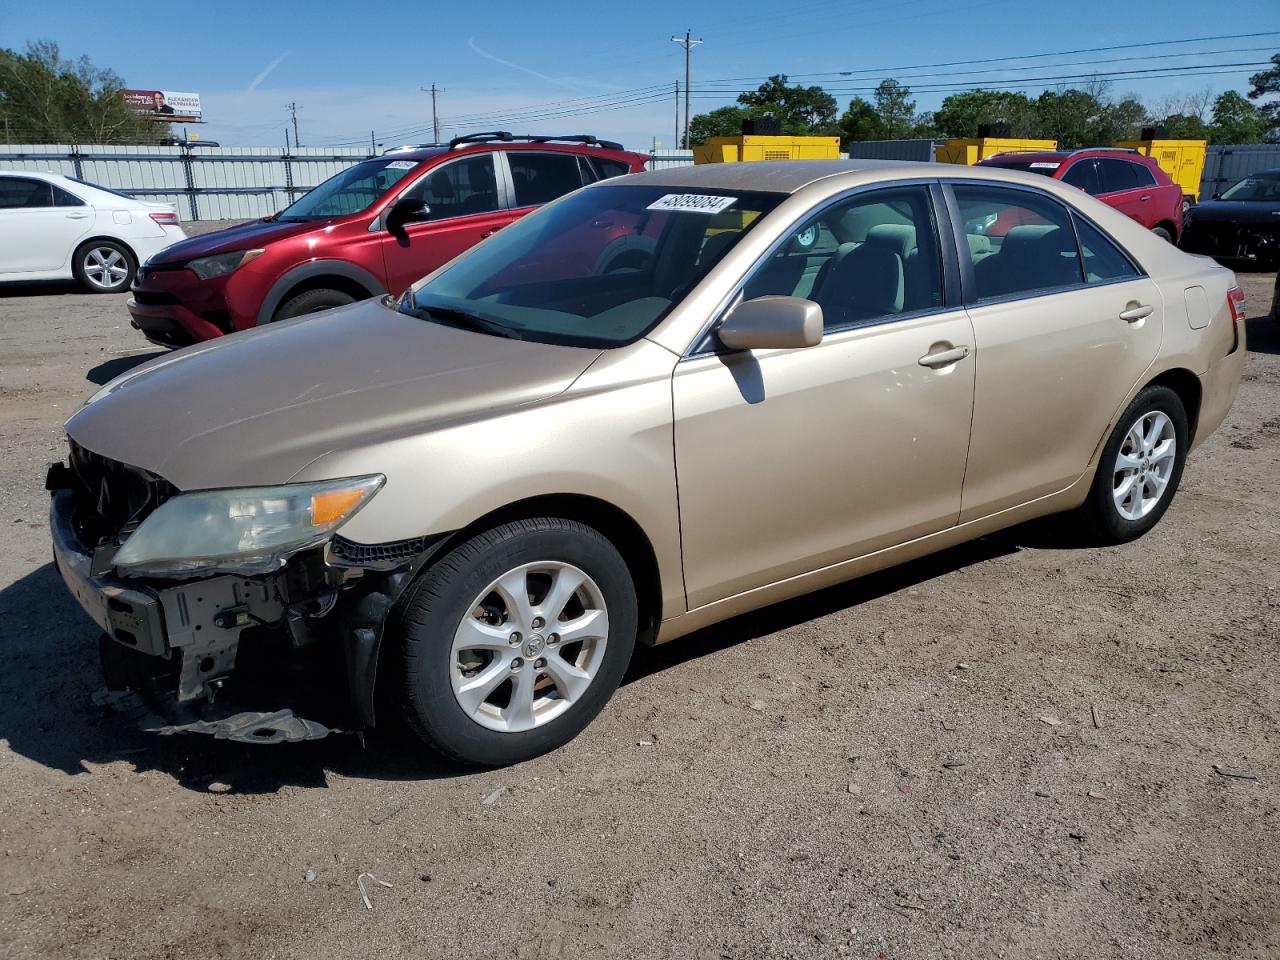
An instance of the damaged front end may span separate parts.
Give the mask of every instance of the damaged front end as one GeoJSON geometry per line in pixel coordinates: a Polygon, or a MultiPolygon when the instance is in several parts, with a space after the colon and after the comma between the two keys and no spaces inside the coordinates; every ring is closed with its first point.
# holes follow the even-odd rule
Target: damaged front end
{"type": "MultiPolygon", "coordinates": [[[[191,558],[155,560],[165,545],[166,522],[157,512],[178,513],[173,500],[210,528],[219,518],[199,496],[226,498],[227,493],[183,494],[150,472],[101,457],[72,442],[70,463],[51,466],[46,484],[52,495],[50,522],[56,564],[71,593],[103,631],[99,646],[109,694],[104,699],[135,714],[144,729],[168,734],[188,731],[241,742],[273,743],[322,738],[333,732],[355,732],[374,725],[377,664],[384,628],[401,592],[444,537],[372,545],[351,543],[314,520],[340,516],[326,487],[303,511],[314,527],[299,548],[253,552],[245,558],[212,557],[206,544],[191,546],[191,558]],[[137,532],[153,517],[145,538],[137,532]]],[[[275,496],[258,517],[240,501],[230,508],[233,521],[276,535],[293,507],[286,496],[275,496]]]]}

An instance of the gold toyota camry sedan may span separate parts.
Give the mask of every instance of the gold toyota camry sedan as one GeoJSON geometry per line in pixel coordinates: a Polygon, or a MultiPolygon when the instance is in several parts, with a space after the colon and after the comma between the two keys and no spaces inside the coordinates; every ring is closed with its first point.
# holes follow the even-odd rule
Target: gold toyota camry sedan
{"type": "Polygon", "coordinates": [[[848,161],[721,164],[674,169],[597,182],[514,223],[393,299],[373,300],[219,339],[142,365],[101,389],[67,422],[69,460],[49,469],[55,558],[68,588],[98,626],[107,687],[149,702],[148,727],[265,743],[314,738],[402,717],[427,745],[461,762],[512,764],[567,743],[606,705],[638,642],[665,643],[711,623],[1044,515],[1071,511],[1100,544],[1132,540],[1153,528],[1171,504],[1188,454],[1223,421],[1236,393],[1245,352],[1242,296],[1229,270],[1181,251],[1084,193],[1043,177],[985,168],[848,161]]]}

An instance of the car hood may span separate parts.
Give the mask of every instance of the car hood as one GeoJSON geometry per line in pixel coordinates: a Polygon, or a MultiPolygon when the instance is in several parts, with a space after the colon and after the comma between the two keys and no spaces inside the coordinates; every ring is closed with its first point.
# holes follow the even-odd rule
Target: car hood
{"type": "Polygon", "coordinates": [[[1189,218],[1192,223],[1224,222],[1251,223],[1265,222],[1280,225],[1280,203],[1235,201],[1205,201],[1191,208],[1189,218]]]}
{"type": "Polygon", "coordinates": [[[152,265],[180,263],[196,258],[258,247],[326,226],[331,221],[284,222],[256,220],[220,230],[195,236],[168,246],[148,262],[152,265]]]}
{"type": "Polygon", "coordinates": [[[378,299],[225,337],[162,357],[128,372],[100,390],[65,424],[68,435],[78,444],[99,455],[149,470],[183,490],[284,483],[320,456],[500,412],[562,393],[600,354],[599,350],[513,340],[455,328],[398,313],[378,299]]]}

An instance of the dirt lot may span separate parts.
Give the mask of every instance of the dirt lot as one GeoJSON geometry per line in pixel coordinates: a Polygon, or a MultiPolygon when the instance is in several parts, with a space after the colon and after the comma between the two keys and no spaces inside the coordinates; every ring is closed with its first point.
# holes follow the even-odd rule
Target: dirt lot
{"type": "MultiPolygon", "coordinates": [[[[758,613],[637,657],[625,686],[587,732],[564,750],[511,770],[465,773],[376,737],[365,750],[348,737],[290,748],[242,748],[195,738],[145,738],[89,701],[99,684],[94,629],[65,593],[49,561],[44,466],[62,455],[60,424],[92,389],[154,351],[128,325],[122,297],[94,297],[57,287],[0,290],[0,807],[0,954],[7,958],[357,957],[728,958],[781,957],[1280,957],[1280,519],[1280,334],[1264,321],[1251,321],[1248,377],[1228,424],[1188,462],[1182,490],[1164,522],[1145,540],[1113,550],[1070,549],[1038,530],[1018,529],[873,578],[758,613]],[[363,871],[390,885],[370,884],[368,911],[355,885],[363,871]]],[[[1273,276],[1246,275],[1251,313],[1266,313],[1273,276]]]]}

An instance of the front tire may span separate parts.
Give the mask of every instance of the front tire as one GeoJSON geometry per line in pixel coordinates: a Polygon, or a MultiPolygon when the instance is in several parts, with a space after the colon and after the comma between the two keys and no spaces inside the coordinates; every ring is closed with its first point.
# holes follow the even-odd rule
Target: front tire
{"type": "Polygon", "coordinates": [[[1143,389],[1124,412],[1102,450],[1096,475],[1088,497],[1080,512],[1087,528],[1101,544],[1119,544],[1139,538],[1156,525],[1169,507],[1180,481],[1189,443],[1188,419],[1182,401],[1174,391],[1162,385],[1152,385],[1143,389]]]}
{"type": "Polygon", "coordinates": [[[120,293],[128,290],[136,272],[136,261],[130,249],[119,242],[107,240],[93,240],[82,245],[74,252],[72,265],[75,278],[86,291],[92,293],[120,293]]]}
{"type": "Polygon", "coordinates": [[[429,746],[455,761],[476,766],[498,766],[522,762],[559,747],[577,736],[601,710],[619,684],[634,650],[638,619],[635,588],[626,563],[611,542],[594,529],[559,517],[513,521],[476,535],[426,570],[417,581],[400,617],[401,637],[398,682],[402,712],[410,728],[429,746]]]}
{"type": "Polygon", "coordinates": [[[328,288],[318,288],[305,291],[284,302],[274,315],[273,320],[286,320],[356,302],[356,298],[342,291],[328,288]]]}

